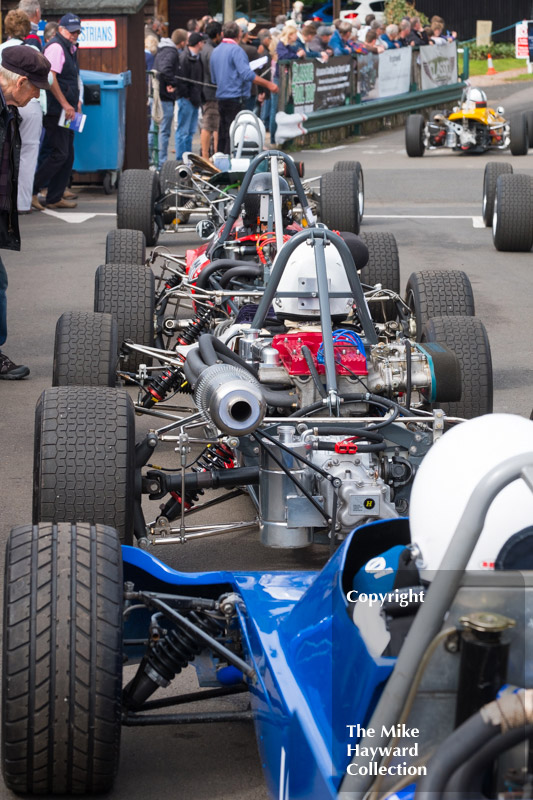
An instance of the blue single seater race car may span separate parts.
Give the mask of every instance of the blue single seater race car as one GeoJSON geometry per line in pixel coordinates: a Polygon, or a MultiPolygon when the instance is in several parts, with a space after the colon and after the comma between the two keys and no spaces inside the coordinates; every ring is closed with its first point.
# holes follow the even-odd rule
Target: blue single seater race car
{"type": "Polygon", "coordinates": [[[3,709],[3,772],[8,788],[21,793],[86,793],[111,789],[117,768],[121,727],[253,718],[269,794],[278,800],[315,800],[359,798],[531,797],[531,758],[528,749],[533,732],[533,693],[530,622],[533,615],[533,422],[500,414],[469,420],[446,433],[420,466],[412,492],[411,517],[372,522],[351,532],[320,572],[236,572],[180,573],[139,548],[121,546],[113,528],[85,523],[44,523],[13,528],[7,547],[5,591],[3,709]],[[251,711],[182,714],[168,711],[171,706],[247,692],[251,711]],[[188,695],[161,693],[189,663],[197,669],[200,691],[188,695]],[[134,666],[133,678],[123,687],[122,665],[134,666]]]}

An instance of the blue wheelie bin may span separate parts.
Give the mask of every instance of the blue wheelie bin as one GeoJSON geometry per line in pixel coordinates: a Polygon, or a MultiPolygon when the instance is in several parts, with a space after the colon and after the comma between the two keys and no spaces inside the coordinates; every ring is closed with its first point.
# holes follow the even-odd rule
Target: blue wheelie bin
{"type": "Polygon", "coordinates": [[[127,71],[119,74],[113,74],[81,69],[80,73],[84,86],[84,100],[82,111],[87,117],[83,131],[75,134],[75,156],[73,170],[78,173],[102,173],[103,186],[107,194],[111,192],[124,162],[126,115],[126,87],[131,84],[131,72],[127,71]]]}

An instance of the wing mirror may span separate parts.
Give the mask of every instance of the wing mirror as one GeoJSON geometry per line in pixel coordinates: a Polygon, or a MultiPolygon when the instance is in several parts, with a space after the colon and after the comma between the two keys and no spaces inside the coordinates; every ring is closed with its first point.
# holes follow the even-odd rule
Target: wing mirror
{"type": "Polygon", "coordinates": [[[204,240],[209,240],[214,236],[216,232],[216,228],[214,224],[211,220],[207,219],[203,219],[197,223],[196,228],[196,232],[199,237],[204,240]]]}

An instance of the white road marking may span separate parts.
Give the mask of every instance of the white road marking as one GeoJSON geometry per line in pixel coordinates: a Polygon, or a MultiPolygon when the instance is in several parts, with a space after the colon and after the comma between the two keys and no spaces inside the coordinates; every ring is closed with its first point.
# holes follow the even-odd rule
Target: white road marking
{"type": "MultiPolygon", "coordinates": [[[[344,149],[346,149],[347,145],[341,145],[339,146],[335,146],[330,148],[322,149],[321,148],[320,153],[327,153],[336,151],[344,149]]],[[[307,153],[315,153],[318,151],[314,150],[302,150],[302,152],[307,153]]]]}
{"type": "Polygon", "coordinates": [[[60,212],[49,209],[45,209],[42,213],[56,218],[68,223],[77,223],[77,224],[85,222],[97,216],[109,216],[116,217],[116,213],[96,212],[91,213],[79,212],[60,212]]]}
{"type": "Polygon", "coordinates": [[[413,214],[397,215],[399,214],[388,215],[364,214],[364,219],[430,219],[447,220],[460,219],[471,220],[474,228],[485,228],[482,217],[469,215],[417,215],[413,214]]]}

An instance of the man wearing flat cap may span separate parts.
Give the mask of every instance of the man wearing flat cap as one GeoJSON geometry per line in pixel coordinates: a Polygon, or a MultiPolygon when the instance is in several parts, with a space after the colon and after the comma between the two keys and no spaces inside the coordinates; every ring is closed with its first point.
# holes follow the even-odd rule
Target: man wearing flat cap
{"type": "Polygon", "coordinates": [[[74,118],[76,111],[81,111],[81,95],[83,86],[80,78],[77,57],[77,42],[81,27],[81,21],[74,13],[67,13],[60,19],[57,33],[46,46],[45,53],[51,64],[52,82],[47,93],[47,113],[44,118],[45,138],[43,146],[48,153],[37,169],[34,184],[34,197],[42,187],[48,187],[46,201],[47,208],[76,208],[75,196],[67,189],[74,159],[74,131],[58,125],[61,112],[65,111],[65,119],[70,120],[74,118]]]}
{"type": "MultiPolygon", "coordinates": [[[[18,113],[16,109],[25,106],[31,99],[39,96],[40,89],[47,89],[50,62],[34,48],[22,45],[16,45],[2,50],[0,70],[0,248],[20,251],[20,238],[17,209],[17,187],[20,156],[20,137],[18,131],[18,113]]],[[[8,282],[6,269],[0,257],[0,349],[7,340],[7,304],[6,293],[8,282]]],[[[0,380],[16,380],[26,377],[29,373],[28,367],[15,364],[0,350],[0,380]]]]}

